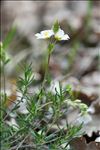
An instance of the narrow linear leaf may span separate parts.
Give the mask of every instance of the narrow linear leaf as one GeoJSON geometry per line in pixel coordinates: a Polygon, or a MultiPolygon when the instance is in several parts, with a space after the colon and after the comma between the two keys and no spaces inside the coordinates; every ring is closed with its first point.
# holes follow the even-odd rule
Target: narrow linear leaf
{"type": "Polygon", "coordinates": [[[3,42],[3,48],[4,50],[8,47],[15,35],[16,31],[16,27],[15,27],[11,28],[11,29],[8,33],[4,41],[3,42]]]}

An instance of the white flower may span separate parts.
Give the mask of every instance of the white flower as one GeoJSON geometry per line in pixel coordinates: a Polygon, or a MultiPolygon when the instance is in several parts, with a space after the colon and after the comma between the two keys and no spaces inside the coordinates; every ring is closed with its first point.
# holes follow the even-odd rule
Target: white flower
{"type": "Polygon", "coordinates": [[[43,30],[45,31],[40,31],[42,32],[36,34],[34,35],[38,38],[36,39],[47,39],[51,37],[53,34],[54,36],[54,34],[53,30],[43,30]]]}
{"type": "Polygon", "coordinates": [[[37,38],[38,39],[47,39],[51,37],[52,36],[54,36],[56,40],[62,41],[60,40],[66,40],[70,39],[68,35],[64,33],[64,31],[63,30],[59,28],[58,32],[56,33],[54,33],[53,29],[49,30],[45,30],[40,32],[40,33],[35,34],[35,35],[37,38]]]}
{"type": "Polygon", "coordinates": [[[57,40],[61,41],[62,40],[66,40],[70,39],[68,35],[64,33],[64,31],[59,28],[58,32],[56,33],[54,34],[56,35],[54,35],[57,40]]]}

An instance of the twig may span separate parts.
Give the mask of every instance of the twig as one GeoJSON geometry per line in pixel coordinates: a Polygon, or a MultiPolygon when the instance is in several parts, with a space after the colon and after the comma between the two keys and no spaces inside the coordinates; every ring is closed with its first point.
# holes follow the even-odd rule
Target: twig
{"type": "MultiPolygon", "coordinates": [[[[36,149],[36,146],[34,145],[23,145],[19,147],[22,148],[32,148],[36,149]]],[[[14,150],[18,147],[16,146],[13,147],[7,150],[14,150]]]]}
{"type": "Polygon", "coordinates": [[[29,133],[20,143],[18,147],[15,149],[17,150],[21,147],[23,143],[27,138],[29,135],[29,133]]]}

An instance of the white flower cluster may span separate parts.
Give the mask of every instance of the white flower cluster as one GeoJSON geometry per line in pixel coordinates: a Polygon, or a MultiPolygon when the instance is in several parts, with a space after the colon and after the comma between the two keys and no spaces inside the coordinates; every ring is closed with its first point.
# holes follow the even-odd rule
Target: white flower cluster
{"type": "Polygon", "coordinates": [[[36,39],[47,39],[51,37],[52,36],[54,36],[56,40],[62,41],[60,40],[66,40],[70,39],[68,35],[64,33],[64,32],[60,27],[58,31],[56,32],[58,33],[53,33],[55,32],[51,29],[52,30],[46,30],[42,31],[39,33],[38,33],[34,35],[38,38],[36,39]]]}

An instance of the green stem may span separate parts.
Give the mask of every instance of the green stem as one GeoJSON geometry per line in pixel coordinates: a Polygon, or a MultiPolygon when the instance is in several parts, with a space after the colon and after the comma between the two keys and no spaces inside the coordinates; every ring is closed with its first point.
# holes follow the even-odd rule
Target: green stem
{"type": "Polygon", "coordinates": [[[55,45],[57,41],[56,40],[52,41],[52,38],[49,44],[48,43],[48,47],[47,51],[48,53],[46,65],[44,77],[42,84],[42,90],[45,86],[45,84],[48,78],[49,67],[50,57],[52,52],[54,48],[54,44],[55,45]],[[51,45],[53,46],[49,47],[51,43],[51,45]]]}
{"type": "Polygon", "coordinates": [[[19,144],[19,146],[15,149],[17,150],[21,147],[24,142],[29,136],[29,133],[19,144]]]}
{"type": "Polygon", "coordinates": [[[46,132],[46,136],[47,134],[55,123],[56,121],[56,114],[53,119],[52,123],[48,128],[46,132]]]}
{"type": "Polygon", "coordinates": [[[47,80],[49,68],[50,56],[51,56],[49,52],[48,51],[48,56],[46,65],[45,70],[44,78],[42,84],[42,90],[45,86],[45,84],[47,80]]]}
{"type": "Polygon", "coordinates": [[[3,62],[2,72],[3,76],[3,92],[4,98],[3,96],[4,100],[4,104],[6,101],[6,83],[5,79],[6,81],[5,72],[5,62],[3,62]]]}

